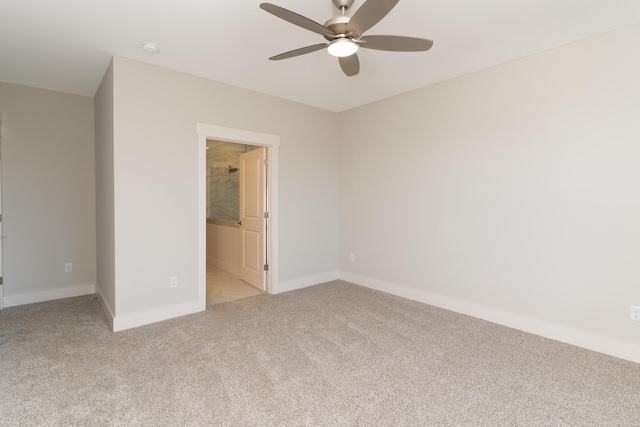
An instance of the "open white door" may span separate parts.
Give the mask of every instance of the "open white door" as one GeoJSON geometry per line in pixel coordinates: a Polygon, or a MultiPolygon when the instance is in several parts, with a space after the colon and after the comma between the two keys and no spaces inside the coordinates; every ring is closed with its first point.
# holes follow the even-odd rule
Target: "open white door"
{"type": "Polygon", "coordinates": [[[265,227],[266,223],[265,196],[265,167],[266,149],[262,147],[240,155],[239,201],[240,215],[240,225],[242,237],[242,248],[243,252],[240,278],[261,290],[265,292],[265,271],[266,267],[265,248],[265,227]]]}

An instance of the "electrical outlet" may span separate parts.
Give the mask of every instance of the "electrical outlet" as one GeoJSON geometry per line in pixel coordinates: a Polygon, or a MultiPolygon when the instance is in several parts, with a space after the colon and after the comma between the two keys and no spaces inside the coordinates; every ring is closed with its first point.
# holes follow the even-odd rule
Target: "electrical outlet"
{"type": "Polygon", "coordinates": [[[169,284],[170,288],[176,288],[178,285],[178,277],[176,276],[171,276],[170,279],[169,284]]]}
{"type": "Polygon", "coordinates": [[[356,254],[352,253],[350,255],[350,260],[351,262],[355,262],[355,255],[356,254]]]}
{"type": "Polygon", "coordinates": [[[73,268],[72,263],[65,263],[64,270],[66,273],[72,272],[73,268]]]}
{"type": "Polygon", "coordinates": [[[631,306],[630,313],[630,317],[631,319],[636,321],[640,321],[640,306],[631,306]]]}

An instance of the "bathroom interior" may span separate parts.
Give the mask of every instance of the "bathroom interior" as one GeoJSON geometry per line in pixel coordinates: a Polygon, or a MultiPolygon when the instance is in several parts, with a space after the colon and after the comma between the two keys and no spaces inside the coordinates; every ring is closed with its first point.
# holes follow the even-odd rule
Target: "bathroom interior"
{"type": "Polygon", "coordinates": [[[206,242],[207,264],[207,306],[257,295],[263,292],[239,278],[242,259],[242,237],[240,225],[240,187],[240,154],[260,148],[255,146],[219,141],[207,140],[206,165],[206,196],[207,235],[206,242]]]}

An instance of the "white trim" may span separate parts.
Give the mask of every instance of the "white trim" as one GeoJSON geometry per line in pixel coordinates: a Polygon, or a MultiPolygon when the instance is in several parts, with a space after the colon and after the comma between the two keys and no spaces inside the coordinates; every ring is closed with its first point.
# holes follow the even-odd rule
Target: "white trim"
{"type": "Polygon", "coordinates": [[[235,265],[216,258],[211,257],[207,256],[207,263],[215,266],[231,274],[238,276],[240,275],[240,266],[235,265]]]}
{"type": "Polygon", "coordinates": [[[207,237],[206,223],[206,135],[199,134],[197,151],[198,153],[198,180],[197,187],[198,195],[197,234],[198,249],[197,268],[198,302],[202,310],[206,310],[206,235],[207,237]]]}
{"type": "Polygon", "coordinates": [[[203,307],[206,307],[206,191],[205,187],[206,173],[206,139],[267,147],[267,192],[269,211],[269,226],[267,232],[268,251],[267,249],[267,263],[269,267],[266,276],[266,287],[268,293],[281,293],[278,277],[278,188],[278,176],[280,136],[202,123],[196,123],[196,131],[198,138],[198,160],[199,180],[198,184],[199,204],[198,227],[198,297],[203,307]]]}
{"type": "Polygon", "coordinates": [[[34,292],[15,295],[4,295],[4,306],[9,307],[60,299],[95,294],[96,284],[89,284],[87,285],[83,285],[44,291],[34,292]]]}
{"type": "Polygon", "coordinates": [[[227,127],[220,126],[201,123],[197,123],[197,134],[203,136],[221,141],[251,145],[270,146],[280,146],[280,136],[227,127]]]}
{"type": "Polygon", "coordinates": [[[280,292],[279,275],[279,237],[279,220],[278,199],[279,177],[279,136],[278,138],[278,145],[268,147],[267,152],[268,165],[267,172],[267,182],[269,217],[269,227],[267,231],[268,245],[268,252],[267,263],[269,266],[267,273],[267,293],[276,293],[280,292]]]}
{"type": "Polygon", "coordinates": [[[340,279],[365,287],[445,309],[478,318],[509,327],[594,351],[635,362],[640,363],[640,345],[550,322],[509,312],[502,311],[497,309],[404,286],[350,273],[340,272],[340,279]]]}
{"type": "Polygon", "coordinates": [[[322,274],[313,276],[305,277],[284,282],[280,283],[278,287],[278,291],[272,293],[281,293],[309,287],[320,284],[336,280],[340,277],[338,272],[328,272],[322,274]]]}
{"type": "Polygon", "coordinates": [[[116,332],[141,326],[191,314],[203,311],[198,300],[193,301],[176,305],[128,315],[122,315],[113,318],[113,332],[116,332]]]}

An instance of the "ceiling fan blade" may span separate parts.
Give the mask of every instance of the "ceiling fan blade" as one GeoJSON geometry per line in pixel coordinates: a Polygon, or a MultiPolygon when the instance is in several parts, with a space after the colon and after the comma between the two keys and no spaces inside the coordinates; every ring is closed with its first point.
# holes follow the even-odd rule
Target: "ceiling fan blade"
{"type": "Polygon", "coordinates": [[[360,65],[358,56],[354,53],[355,54],[345,57],[338,57],[341,68],[345,74],[345,75],[350,76],[354,76],[359,73],[360,65]]]}
{"type": "Polygon", "coordinates": [[[323,49],[328,45],[325,43],[321,43],[297,49],[277,55],[269,58],[271,60],[278,60],[290,58],[317,51],[323,49]]]}
{"type": "Polygon", "coordinates": [[[359,43],[359,47],[378,50],[393,51],[405,52],[428,51],[433,45],[433,41],[425,39],[400,36],[378,35],[372,36],[363,36],[358,40],[365,43],[359,43]]]}
{"type": "Polygon", "coordinates": [[[260,8],[280,18],[293,24],[313,32],[323,35],[328,34],[333,35],[332,31],[320,24],[314,21],[296,13],[270,3],[260,3],[260,8]]]}
{"type": "Polygon", "coordinates": [[[395,7],[399,0],[367,0],[354,14],[348,23],[347,30],[349,32],[353,31],[353,34],[357,37],[361,35],[376,24],[390,12],[395,7]]]}

